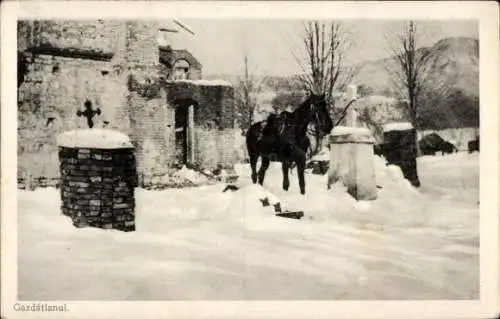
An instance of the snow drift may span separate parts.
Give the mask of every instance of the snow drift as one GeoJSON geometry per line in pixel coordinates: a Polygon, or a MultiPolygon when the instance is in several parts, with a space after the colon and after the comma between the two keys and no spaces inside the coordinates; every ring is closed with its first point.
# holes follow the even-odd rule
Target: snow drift
{"type": "Polygon", "coordinates": [[[18,191],[19,240],[19,299],[24,300],[277,300],[317,299],[323,300],[454,299],[478,298],[479,287],[478,236],[478,154],[455,154],[447,156],[418,158],[423,187],[415,189],[405,180],[397,167],[386,166],[382,159],[375,156],[379,194],[377,201],[356,202],[339,183],[326,190],[326,176],[306,174],[307,195],[300,196],[296,173],[290,175],[291,184],[288,193],[281,190],[281,170],[279,165],[271,165],[263,188],[250,182],[248,165],[237,165],[236,169],[240,177],[239,190],[222,192],[224,184],[158,191],[136,190],[136,233],[126,233],[96,229],[75,229],[59,209],[60,197],[56,189],[39,189],[33,192],[18,191]],[[260,199],[267,196],[270,202],[280,202],[285,209],[304,210],[305,218],[298,220],[276,217],[272,205],[263,207],[260,199]]]}

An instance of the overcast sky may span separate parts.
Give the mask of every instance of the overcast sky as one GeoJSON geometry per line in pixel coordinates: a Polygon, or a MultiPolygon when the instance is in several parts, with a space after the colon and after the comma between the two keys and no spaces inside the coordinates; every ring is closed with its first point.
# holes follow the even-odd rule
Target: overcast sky
{"type": "MultiPolygon", "coordinates": [[[[271,75],[286,75],[298,73],[300,69],[291,53],[292,48],[298,49],[301,41],[299,36],[302,31],[302,22],[297,20],[195,20],[182,19],[182,22],[195,32],[194,36],[186,32],[176,34],[174,47],[187,49],[193,53],[203,65],[203,73],[207,75],[218,73],[238,74],[242,72],[242,64],[244,52],[248,52],[250,65],[259,73],[271,75]]],[[[402,21],[374,20],[347,20],[342,22],[345,29],[351,37],[353,44],[349,50],[347,58],[349,63],[356,63],[366,60],[374,60],[388,56],[386,37],[393,32],[401,29],[402,21]]],[[[476,21],[444,21],[436,22],[426,21],[418,23],[418,30],[422,36],[420,44],[424,46],[430,45],[443,38],[453,36],[478,37],[478,25],[476,21]]]]}

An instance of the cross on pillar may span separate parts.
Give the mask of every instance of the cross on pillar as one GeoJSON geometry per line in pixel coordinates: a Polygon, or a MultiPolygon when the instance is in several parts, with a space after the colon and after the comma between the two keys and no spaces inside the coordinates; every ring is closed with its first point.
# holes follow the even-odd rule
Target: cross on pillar
{"type": "Polygon", "coordinates": [[[83,111],[78,110],[77,112],[77,116],[79,117],[83,116],[87,118],[87,123],[89,127],[89,128],[93,128],[94,123],[93,123],[92,119],[95,115],[99,115],[101,114],[101,110],[98,108],[94,111],[92,108],[92,103],[88,100],[86,100],[84,104],[85,110],[83,111]]]}
{"type": "MultiPolygon", "coordinates": [[[[357,125],[357,114],[356,110],[352,107],[349,107],[351,108],[347,111],[346,122],[348,127],[356,127],[357,125]]],[[[346,99],[348,102],[353,101],[357,99],[357,89],[356,85],[351,84],[347,86],[346,99]]]]}

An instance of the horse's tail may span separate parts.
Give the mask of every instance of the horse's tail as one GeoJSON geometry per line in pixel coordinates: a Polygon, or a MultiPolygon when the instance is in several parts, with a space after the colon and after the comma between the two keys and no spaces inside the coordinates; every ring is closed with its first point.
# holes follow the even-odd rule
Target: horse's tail
{"type": "Polygon", "coordinates": [[[262,124],[261,122],[257,122],[257,123],[252,124],[248,130],[245,135],[246,144],[249,157],[253,153],[257,152],[257,143],[261,133],[262,124]]]}

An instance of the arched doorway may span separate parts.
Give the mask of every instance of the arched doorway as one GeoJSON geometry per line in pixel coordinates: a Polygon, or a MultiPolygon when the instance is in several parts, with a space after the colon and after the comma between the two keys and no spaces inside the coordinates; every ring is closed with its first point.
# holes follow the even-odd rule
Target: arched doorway
{"type": "Polygon", "coordinates": [[[194,120],[195,114],[198,104],[198,102],[192,99],[183,99],[174,101],[175,109],[175,148],[177,161],[182,165],[189,164],[193,164],[195,159],[194,152],[195,147],[194,126],[194,120]]]}
{"type": "Polygon", "coordinates": [[[189,79],[190,77],[190,66],[188,62],[184,59],[179,59],[174,63],[173,70],[173,79],[176,80],[189,79]]]}

